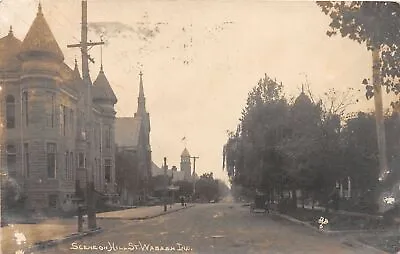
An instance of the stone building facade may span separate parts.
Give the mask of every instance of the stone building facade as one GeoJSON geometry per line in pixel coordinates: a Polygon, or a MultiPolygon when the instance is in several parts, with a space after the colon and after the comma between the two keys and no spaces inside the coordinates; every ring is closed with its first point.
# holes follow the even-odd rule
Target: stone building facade
{"type": "Polygon", "coordinates": [[[37,15],[23,41],[16,38],[11,28],[8,35],[0,39],[0,60],[1,140],[0,163],[1,171],[17,182],[27,199],[26,206],[33,209],[56,209],[67,210],[73,208],[72,199],[77,181],[83,189],[90,176],[94,180],[95,190],[101,194],[114,192],[115,172],[114,139],[115,105],[117,99],[105,75],[102,67],[92,87],[92,116],[93,121],[91,130],[87,130],[86,126],[87,113],[85,96],[88,90],[80,75],[76,61],[73,70],[64,61],[64,56],[39,6],[37,15]],[[93,170],[88,170],[86,156],[90,146],[93,170]],[[88,145],[90,139],[92,145],[88,145]]]}

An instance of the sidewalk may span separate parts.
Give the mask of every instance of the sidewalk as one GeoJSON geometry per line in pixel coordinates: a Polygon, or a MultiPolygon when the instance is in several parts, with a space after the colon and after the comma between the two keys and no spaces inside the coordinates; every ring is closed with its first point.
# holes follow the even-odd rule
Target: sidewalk
{"type": "MultiPolygon", "coordinates": [[[[83,233],[77,233],[77,218],[65,218],[61,219],[47,219],[35,224],[9,224],[9,226],[0,228],[0,254],[13,254],[18,250],[22,250],[41,247],[37,243],[42,243],[44,245],[55,245],[67,240],[68,240],[81,238],[89,234],[98,233],[102,230],[81,232],[83,233]]],[[[136,220],[141,220],[148,219],[160,216],[194,206],[190,204],[183,208],[180,204],[175,204],[171,206],[167,205],[167,212],[164,213],[163,206],[141,207],[125,210],[102,213],[98,213],[96,216],[98,220],[105,219],[136,220]]],[[[98,221],[98,226],[106,225],[104,229],[108,229],[111,224],[98,221]]],[[[87,219],[85,218],[84,230],[87,230],[87,219]]]]}
{"type": "Polygon", "coordinates": [[[156,217],[173,212],[177,211],[194,206],[193,204],[189,204],[188,203],[186,207],[182,207],[181,204],[176,203],[176,204],[166,206],[168,211],[164,212],[164,206],[158,206],[144,207],[129,209],[118,211],[108,212],[96,214],[98,219],[109,219],[132,220],[139,220],[148,219],[156,217]]]}
{"type": "Polygon", "coordinates": [[[77,224],[76,219],[50,219],[41,222],[38,224],[9,224],[9,226],[4,227],[0,228],[1,253],[10,253],[14,254],[18,250],[27,248],[34,245],[35,243],[52,239],[57,239],[73,233],[77,232],[77,224]]]}

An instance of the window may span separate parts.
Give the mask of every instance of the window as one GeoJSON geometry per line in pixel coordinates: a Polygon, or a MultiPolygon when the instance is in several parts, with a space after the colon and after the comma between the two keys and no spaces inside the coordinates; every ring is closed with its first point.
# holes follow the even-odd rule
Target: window
{"type": "Polygon", "coordinates": [[[30,161],[29,152],[29,145],[30,144],[26,143],[24,145],[24,149],[25,157],[24,155],[25,164],[26,176],[28,179],[30,176],[30,170],[29,159],[30,161]]]}
{"type": "Polygon", "coordinates": [[[47,127],[49,127],[54,128],[55,110],[55,96],[53,93],[49,92],[47,94],[47,102],[45,103],[50,103],[50,105],[47,109],[47,127]]]}
{"type": "Polygon", "coordinates": [[[111,181],[111,159],[105,159],[104,164],[105,175],[105,179],[106,183],[110,183],[111,181]]]}
{"type": "Polygon", "coordinates": [[[70,133],[74,133],[74,110],[72,109],[70,109],[69,122],[70,126],[69,129],[70,133]]]}
{"type": "Polygon", "coordinates": [[[106,142],[105,146],[107,147],[105,148],[111,148],[111,128],[110,126],[106,126],[106,131],[105,135],[106,141],[104,142],[106,142]]]}
{"type": "Polygon", "coordinates": [[[86,140],[85,123],[85,116],[83,111],[79,111],[78,116],[77,124],[78,138],[80,140],[86,140]]]}
{"type": "Polygon", "coordinates": [[[74,174],[73,176],[74,168],[73,170],[74,166],[74,159],[73,152],[70,152],[70,157],[69,155],[70,162],[69,166],[70,165],[69,171],[70,169],[69,175],[69,179],[72,180],[74,179],[74,174]]]}
{"type": "Polygon", "coordinates": [[[29,112],[28,95],[28,91],[24,91],[22,94],[22,98],[24,113],[25,122],[25,126],[28,126],[29,122],[29,112]]]}
{"type": "Polygon", "coordinates": [[[58,195],[56,194],[51,194],[48,196],[48,200],[49,204],[48,202],[50,208],[57,208],[57,203],[58,195]]]}
{"type": "Polygon", "coordinates": [[[85,157],[84,153],[80,152],[79,155],[78,161],[79,161],[78,167],[83,168],[85,167],[85,157]]]}
{"type": "Polygon", "coordinates": [[[48,178],[55,178],[56,176],[56,144],[54,143],[48,143],[47,146],[47,164],[48,178]]]}
{"type": "Polygon", "coordinates": [[[65,178],[68,179],[69,179],[69,153],[67,150],[65,153],[65,178]]]}
{"type": "Polygon", "coordinates": [[[60,105],[60,119],[59,117],[60,121],[60,134],[64,136],[66,135],[66,107],[64,105],[60,105]]]}
{"type": "Polygon", "coordinates": [[[13,145],[7,145],[7,164],[8,172],[9,176],[14,177],[16,176],[16,160],[17,162],[16,147],[13,145]]]}
{"type": "Polygon", "coordinates": [[[6,98],[6,121],[7,127],[8,129],[15,128],[15,100],[14,96],[10,95],[9,94],[6,98]]]}
{"type": "Polygon", "coordinates": [[[102,180],[102,175],[101,168],[102,168],[101,164],[101,160],[100,158],[98,165],[99,180],[99,184],[101,184],[102,180]]]}

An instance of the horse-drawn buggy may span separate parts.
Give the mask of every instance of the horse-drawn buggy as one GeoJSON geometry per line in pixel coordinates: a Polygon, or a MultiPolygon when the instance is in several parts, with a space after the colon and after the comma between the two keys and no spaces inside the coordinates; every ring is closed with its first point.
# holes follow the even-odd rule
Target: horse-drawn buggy
{"type": "Polygon", "coordinates": [[[265,214],[270,211],[268,211],[267,196],[266,194],[257,192],[255,196],[254,201],[250,206],[250,212],[253,213],[263,213],[265,214]]]}

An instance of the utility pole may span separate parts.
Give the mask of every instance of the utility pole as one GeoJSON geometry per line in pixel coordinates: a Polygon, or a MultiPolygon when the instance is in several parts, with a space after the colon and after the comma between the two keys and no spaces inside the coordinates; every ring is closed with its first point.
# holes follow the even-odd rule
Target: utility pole
{"type": "Polygon", "coordinates": [[[167,165],[166,161],[167,159],[168,158],[164,157],[164,193],[163,194],[164,198],[164,212],[168,211],[167,210],[167,165]]]}
{"type": "Polygon", "coordinates": [[[87,0],[82,0],[82,11],[81,34],[81,42],[78,44],[67,45],[68,48],[80,48],[82,56],[82,76],[84,83],[87,87],[87,91],[85,103],[86,113],[86,124],[85,137],[87,144],[86,159],[86,191],[87,189],[86,197],[87,209],[88,221],[88,225],[89,229],[96,229],[96,212],[94,198],[94,185],[92,153],[91,149],[93,140],[91,134],[93,133],[92,128],[92,98],[91,94],[92,84],[89,73],[89,60],[93,63],[95,62],[88,53],[88,46],[104,45],[104,42],[88,42],[87,39],[88,34],[87,17],[87,0]],[[87,172],[89,169],[91,172],[87,172]]]}
{"type": "Polygon", "coordinates": [[[195,185],[196,181],[195,177],[196,169],[196,159],[199,159],[199,157],[193,156],[189,158],[193,159],[194,163],[193,168],[193,200],[194,202],[196,190],[195,189],[195,185]]]}

